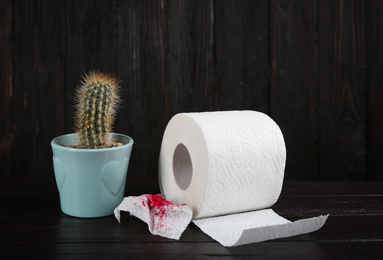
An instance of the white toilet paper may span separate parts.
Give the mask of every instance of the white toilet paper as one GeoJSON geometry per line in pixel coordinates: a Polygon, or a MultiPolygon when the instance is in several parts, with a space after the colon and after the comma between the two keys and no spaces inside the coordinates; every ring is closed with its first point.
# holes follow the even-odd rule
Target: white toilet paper
{"type": "Polygon", "coordinates": [[[261,210],[237,214],[201,219],[192,221],[204,232],[224,246],[231,247],[274,239],[288,237],[312,232],[321,228],[327,219],[328,215],[305,219],[292,222],[278,215],[270,209],[261,210]]]}
{"type": "Polygon", "coordinates": [[[192,209],[194,222],[202,230],[225,246],[234,246],[281,237],[285,237],[309,232],[319,229],[324,223],[327,216],[291,222],[269,211],[252,212],[213,218],[208,217],[218,216],[264,209],[271,206],[277,201],[282,188],[286,156],[285,146],[282,134],[277,124],[269,117],[263,113],[252,111],[227,111],[221,112],[187,113],[177,114],[169,121],[163,137],[159,162],[159,176],[161,192],[168,201],[180,205],[185,203],[192,209]]]}
{"type": "Polygon", "coordinates": [[[166,199],[177,204],[186,203],[193,211],[194,219],[268,208],[276,202],[281,191],[283,181],[286,153],[283,137],[278,125],[269,117],[263,113],[252,111],[231,111],[225,112],[188,113],[178,114],[171,119],[166,128],[163,138],[159,162],[159,174],[161,190],[166,199]]]}

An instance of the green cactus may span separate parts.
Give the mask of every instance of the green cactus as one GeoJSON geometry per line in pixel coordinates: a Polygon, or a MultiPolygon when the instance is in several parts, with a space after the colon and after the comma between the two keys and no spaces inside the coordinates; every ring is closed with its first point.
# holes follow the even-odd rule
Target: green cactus
{"type": "Polygon", "coordinates": [[[108,137],[112,127],[120,99],[118,94],[119,88],[117,79],[106,74],[92,71],[84,76],[80,86],[77,90],[76,97],[76,131],[79,135],[80,142],[79,146],[82,148],[91,149],[103,148],[107,147],[109,142],[108,137]]]}

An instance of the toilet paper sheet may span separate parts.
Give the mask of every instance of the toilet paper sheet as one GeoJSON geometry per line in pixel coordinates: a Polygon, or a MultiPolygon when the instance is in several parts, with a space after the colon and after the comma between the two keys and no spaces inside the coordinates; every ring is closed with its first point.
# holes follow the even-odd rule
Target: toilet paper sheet
{"type": "Polygon", "coordinates": [[[327,219],[328,215],[305,219],[292,222],[278,215],[272,209],[265,209],[267,210],[262,210],[216,217],[194,220],[193,221],[201,230],[217,241],[222,245],[228,247],[237,246],[252,243],[265,241],[278,238],[289,237],[301,234],[309,233],[320,229],[324,224],[327,219]]]}
{"type": "Polygon", "coordinates": [[[277,200],[282,189],[286,157],[286,149],[282,133],[278,125],[268,116],[262,113],[254,111],[223,111],[219,112],[183,113],[175,115],[169,122],[165,130],[162,142],[159,161],[159,180],[161,192],[167,200],[178,205],[187,204],[193,212],[193,222],[209,235],[225,246],[234,246],[271,239],[296,235],[314,231],[318,229],[325,223],[327,216],[323,216],[291,222],[277,215],[271,210],[263,210],[272,206],[277,200]]]}

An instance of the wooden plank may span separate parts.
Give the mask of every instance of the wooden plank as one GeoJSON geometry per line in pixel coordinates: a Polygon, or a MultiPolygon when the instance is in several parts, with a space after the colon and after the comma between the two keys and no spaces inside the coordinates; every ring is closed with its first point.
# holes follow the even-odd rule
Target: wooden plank
{"type": "Polygon", "coordinates": [[[318,1],[318,54],[317,81],[318,109],[318,163],[320,179],[337,179],[362,180],[366,178],[365,142],[365,75],[364,71],[365,51],[364,37],[365,15],[364,1],[318,1]]]}
{"type": "Polygon", "coordinates": [[[116,131],[126,134],[132,137],[135,143],[132,152],[128,173],[128,183],[131,178],[146,180],[157,180],[157,169],[160,146],[163,132],[167,123],[166,116],[165,67],[165,35],[164,8],[163,1],[116,1],[116,32],[118,36],[116,46],[117,57],[116,62],[116,71],[123,83],[122,95],[123,103],[115,126],[116,131]]]}
{"type": "MultiPolygon", "coordinates": [[[[78,219],[63,215],[54,219],[49,216],[42,219],[34,215],[30,219],[20,214],[11,219],[11,215],[1,217],[6,220],[0,227],[1,234],[0,243],[19,243],[50,242],[52,236],[56,234],[55,243],[69,243],[74,241],[77,243],[140,243],[174,243],[178,242],[185,243],[191,243],[214,242],[214,240],[206,235],[195,225],[191,223],[183,233],[179,241],[172,240],[151,234],[146,223],[128,213],[123,212],[120,224],[113,216],[97,219],[78,219]],[[38,229],[40,232],[33,232],[38,229]]],[[[383,215],[362,216],[351,216],[353,215],[338,216],[330,214],[324,226],[313,234],[280,239],[285,242],[292,241],[315,240],[325,242],[342,242],[361,240],[383,240],[382,233],[383,223],[381,220],[383,215]]],[[[291,216],[278,212],[281,216],[290,220],[296,220],[318,216],[320,214],[309,216],[305,215],[291,216]]]]}
{"type": "Polygon", "coordinates": [[[280,197],[277,202],[277,203],[271,207],[279,214],[291,220],[295,220],[304,217],[314,217],[314,216],[330,214],[330,216],[358,216],[362,217],[367,216],[378,216],[383,217],[383,214],[381,210],[383,206],[383,195],[359,196],[341,196],[335,195],[333,196],[288,196],[280,197]]]}
{"type": "Polygon", "coordinates": [[[14,1],[12,37],[13,43],[14,63],[12,67],[12,102],[3,105],[13,104],[4,111],[12,111],[12,118],[7,118],[7,133],[1,136],[7,137],[7,163],[12,175],[51,175],[53,170],[50,143],[51,139],[59,135],[73,131],[73,121],[71,112],[73,105],[71,98],[73,94],[73,90],[79,82],[81,74],[90,68],[113,71],[114,59],[114,29],[109,27],[114,25],[113,13],[106,10],[113,10],[113,6],[103,1],[83,2],[74,1],[32,2],[14,1]]]}
{"type": "Polygon", "coordinates": [[[269,113],[269,70],[268,5],[268,1],[242,1],[226,0],[224,1],[216,1],[214,7],[214,24],[215,74],[216,108],[219,110],[239,110],[248,109],[269,113]]]}
{"type": "MultiPolygon", "coordinates": [[[[20,216],[16,217],[19,222],[11,220],[7,220],[7,225],[0,225],[0,231],[2,235],[0,238],[0,243],[16,243],[20,242],[27,243],[33,243],[37,241],[42,242],[50,242],[52,234],[58,234],[54,242],[61,243],[69,243],[75,241],[78,243],[84,243],[95,242],[100,243],[104,242],[113,243],[173,243],[178,241],[169,239],[151,234],[146,223],[128,213],[123,212],[120,224],[114,217],[108,217],[92,219],[78,219],[63,215],[55,221],[50,218],[44,218],[45,222],[33,217],[32,221],[20,216]],[[32,232],[39,229],[39,232],[32,232]],[[57,223],[59,220],[59,226],[57,223]]],[[[183,234],[179,242],[212,242],[213,240],[205,235],[197,226],[190,224],[183,234]]]]}
{"type": "Polygon", "coordinates": [[[62,2],[41,2],[31,1],[27,3],[23,1],[14,1],[13,38],[13,53],[14,51],[12,102],[12,134],[15,140],[9,150],[12,159],[12,175],[52,175],[52,164],[50,142],[58,132],[63,132],[65,125],[64,103],[65,97],[61,46],[64,36],[58,32],[62,31],[62,19],[60,9],[62,2]]]}
{"type": "Polygon", "coordinates": [[[316,141],[317,135],[315,81],[315,32],[316,26],[315,21],[316,7],[314,1],[271,1],[270,16],[271,63],[270,100],[270,114],[280,127],[284,135],[287,149],[287,158],[285,174],[285,179],[318,179],[318,163],[316,155],[316,141]]]}
{"type": "Polygon", "coordinates": [[[117,222],[113,216],[93,219],[84,219],[69,217],[59,212],[57,208],[57,198],[45,194],[52,194],[52,179],[1,177],[0,182],[0,203],[2,207],[0,214],[0,255],[4,258],[15,258],[23,256],[34,257],[74,259],[89,256],[96,258],[151,258],[161,259],[174,258],[206,259],[217,258],[251,259],[257,256],[273,258],[307,258],[311,259],[336,258],[379,258],[383,252],[382,213],[383,194],[368,193],[377,189],[379,182],[358,182],[353,183],[333,182],[324,185],[322,190],[315,182],[286,182],[286,190],[296,191],[296,195],[282,195],[275,208],[276,212],[287,218],[298,219],[320,215],[324,209],[329,209],[330,216],[324,226],[316,232],[293,237],[229,248],[225,248],[191,224],[178,241],[151,235],[145,223],[123,212],[121,224],[117,222]],[[347,187],[343,194],[325,195],[347,187]],[[353,187],[359,187],[358,193],[365,195],[352,195],[353,187]],[[14,187],[26,187],[29,182],[30,187],[16,191],[14,187]]]}
{"type": "Polygon", "coordinates": [[[65,98],[65,133],[72,133],[74,130],[73,108],[74,104],[73,99],[75,90],[85,73],[94,70],[118,76],[116,69],[116,59],[117,55],[116,50],[116,37],[115,2],[98,0],[80,1],[71,0],[64,1],[61,8],[56,10],[62,14],[62,32],[56,34],[62,34],[64,38],[60,44],[63,49],[62,53],[63,57],[64,80],[66,89],[64,94],[65,98]]]}
{"type": "Polygon", "coordinates": [[[167,111],[165,115],[168,119],[176,113],[183,112],[214,110],[214,68],[213,51],[214,13],[212,0],[206,1],[201,0],[197,1],[166,1],[166,88],[165,90],[167,99],[166,106],[167,111]]]}
{"type": "Polygon", "coordinates": [[[1,175],[12,175],[12,158],[9,152],[11,146],[14,141],[14,135],[12,129],[12,115],[13,85],[13,64],[12,60],[13,56],[12,35],[12,19],[13,17],[12,2],[9,0],[0,2],[0,114],[0,165],[2,165],[1,175]]]}
{"type": "Polygon", "coordinates": [[[308,181],[285,181],[282,189],[281,196],[287,196],[291,195],[302,196],[311,196],[313,193],[316,196],[320,196],[337,195],[341,196],[354,195],[383,195],[383,182],[379,181],[361,181],[341,181],[343,182],[335,181],[322,181],[318,182],[308,181]]]}
{"type": "Polygon", "coordinates": [[[368,96],[366,97],[367,107],[367,126],[367,160],[368,166],[367,178],[371,180],[383,180],[383,148],[381,144],[383,143],[383,87],[383,21],[382,17],[383,11],[383,2],[379,0],[373,0],[368,2],[367,1],[366,18],[366,35],[367,43],[366,50],[367,68],[366,72],[368,92],[368,96]]]}
{"type": "Polygon", "coordinates": [[[304,241],[290,242],[286,243],[277,241],[253,244],[230,248],[226,248],[217,243],[118,243],[59,243],[54,245],[48,244],[5,244],[0,245],[0,253],[5,256],[24,256],[28,257],[35,256],[49,256],[61,259],[91,258],[102,259],[125,259],[130,257],[136,259],[209,259],[214,258],[227,259],[253,259],[257,257],[264,259],[323,259],[332,258],[355,259],[379,259],[383,253],[382,241],[355,241],[332,243],[310,242],[304,241]]]}
{"type": "MultiPolygon", "coordinates": [[[[305,217],[312,217],[330,214],[330,216],[345,217],[351,216],[364,218],[376,216],[382,219],[383,215],[381,209],[383,206],[383,195],[359,196],[315,196],[312,195],[308,196],[284,196],[279,198],[276,204],[271,207],[276,212],[282,216],[290,220],[296,220],[305,217]]],[[[0,201],[4,206],[4,210],[0,216],[6,217],[5,213],[7,212],[8,216],[13,216],[12,220],[8,220],[8,224],[20,222],[32,223],[34,222],[41,223],[40,217],[43,212],[46,216],[46,219],[51,222],[55,219],[57,220],[60,213],[59,207],[58,194],[55,194],[51,200],[44,201],[38,204],[33,202],[42,200],[42,196],[35,196],[31,195],[29,200],[23,199],[26,196],[14,196],[14,203],[8,203],[9,197],[0,196],[0,201]],[[22,207],[13,207],[16,203],[21,205],[26,204],[22,207]],[[29,215],[24,215],[27,210],[29,215]]],[[[125,214],[122,223],[132,221],[127,213],[125,214]]],[[[88,221],[92,223],[97,223],[97,221],[88,221]]],[[[77,222],[72,222],[75,226],[77,222]]],[[[66,218],[61,217],[62,221],[66,218]]],[[[85,226],[86,221],[83,222],[85,226]]]]}

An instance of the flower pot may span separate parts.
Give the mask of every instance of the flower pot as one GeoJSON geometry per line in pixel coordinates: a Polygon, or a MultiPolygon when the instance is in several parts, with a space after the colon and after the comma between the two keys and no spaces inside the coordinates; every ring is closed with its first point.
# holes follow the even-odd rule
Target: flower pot
{"type": "Polygon", "coordinates": [[[112,133],[110,136],[112,141],[122,143],[122,146],[109,148],[97,149],[82,149],[67,147],[76,144],[78,139],[78,134],[68,134],[57,137],[51,141],[53,153],[53,162],[56,181],[60,197],[61,210],[66,214],[74,217],[91,218],[112,215],[114,210],[120,203],[123,200],[126,180],[128,166],[133,143],[133,139],[127,136],[120,134],[112,133]]]}

